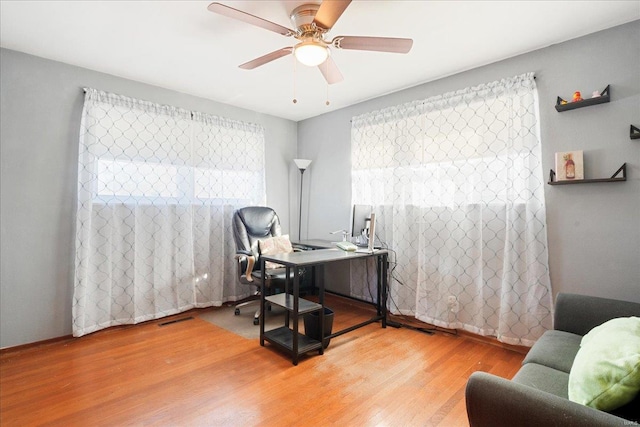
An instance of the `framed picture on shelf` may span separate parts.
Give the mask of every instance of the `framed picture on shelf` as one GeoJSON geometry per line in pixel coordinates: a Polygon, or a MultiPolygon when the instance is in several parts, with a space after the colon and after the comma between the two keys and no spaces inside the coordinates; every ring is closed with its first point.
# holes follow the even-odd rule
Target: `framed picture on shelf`
{"type": "Polygon", "coordinates": [[[583,150],[578,151],[558,152],[555,155],[556,181],[584,180],[584,173],[583,150]]]}

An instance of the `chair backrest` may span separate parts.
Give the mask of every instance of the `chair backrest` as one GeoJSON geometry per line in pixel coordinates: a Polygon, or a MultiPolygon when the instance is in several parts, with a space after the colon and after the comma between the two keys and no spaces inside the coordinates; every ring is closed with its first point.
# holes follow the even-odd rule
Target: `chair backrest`
{"type": "Polygon", "coordinates": [[[274,210],[268,207],[250,206],[238,210],[234,213],[233,220],[233,229],[237,252],[246,255],[253,255],[256,260],[255,270],[259,269],[259,254],[258,241],[269,237],[280,236],[281,232],[280,222],[278,217],[274,210]]]}

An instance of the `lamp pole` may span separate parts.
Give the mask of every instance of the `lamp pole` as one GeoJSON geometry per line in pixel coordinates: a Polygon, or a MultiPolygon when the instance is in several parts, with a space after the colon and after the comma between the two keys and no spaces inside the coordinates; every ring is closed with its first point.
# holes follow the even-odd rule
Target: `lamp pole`
{"type": "Polygon", "coordinates": [[[299,228],[298,239],[301,240],[301,219],[302,205],[303,185],[303,177],[305,169],[300,169],[301,175],[300,187],[299,212],[299,228]]]}
{"type": "Polygon", "coordinates": [[[303,185],[303,175],[306,169],[308,168],[312,161],[305,159],[294,159],[294,162],[300,171],[301,175],[300,186],[299,211],[299,227],[298,240],[301,240],[301,223],[302,207],[303,185]]]}

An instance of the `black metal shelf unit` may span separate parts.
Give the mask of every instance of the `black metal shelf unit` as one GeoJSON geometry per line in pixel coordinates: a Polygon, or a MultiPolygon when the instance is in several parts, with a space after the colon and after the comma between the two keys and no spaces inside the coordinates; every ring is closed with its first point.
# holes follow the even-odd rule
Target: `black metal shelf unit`
{"type": "Polygon", "coordinates": [[[554,171],[550,169],[549,185],[558,185],[579,184],[594,183],[617,182],[621,182],[626,181],[626,162],[609,178],[587,179],[574,180],[570,180],[556,181],[555,178],[556,175],[554,171]],[[617,176],[622,173],[621,177],[617,176]]]}
{"type": "MultiPolygon", "coordinates": [[[[284,308],[289,311],[294,311],[294,295],[287,293],[283,293],[270,296],[266,296],[265,299],[271,303],[284,308]]],[[[322,305],[302,298],[298,298],[298,314],[303,314],[315,311],[322,309],[322,305]]]]}
{"type": "MultiPolygon", "coordinates": [[[[291,353],[294,351],[294,331],[287,326],[283,326],[278,328],[267,331],[264,334],[264,339],[280,348],[286,352],[291,353]]],[[[297,333],[297,356],[307,353],[308,352],[322,349],[322,343],[319,341],[311,338],[301,333],[297,333]]],[[[297,357],[294,360],[294,365],[297,365],[297,357]]]]}
{"type": "Polygon", "coordinates": [[[608,86],[601,92],[600,96],[593,98],[587,98],[580,101],[573,102],[569,102],[565,100],[558,96],[557,101],[555,108],[558,112],[561,112],[575,109],[599,104],[606,103],[610,102],[610,85],[606,85],[608,86]]]}
{"type": "MultiPolygon", "coordinates": [[[[273,305],[285,308],[287,312],[285,320],[285,325],[268,331],[263,329],[263,334],[261,338],[261,345],[263,345],[265,340],[269,342],[292,356],[293,365],[297,365],[299,356],[312,351],[318,351],[322,355],[324,349],[322,341],[311,338],[302,333],[298,329],[300,316],[304,314],[318,311],[323,313],[323,305],[299,297],[298,293],[299,285],[298,277],[296,278],[292,295],[286,288],[284,293],[268,296],[264,296],[262,303],[263,314],[267,302],[273,305]],[[291,328],[289,324],[291,319],[293,323],[291,328]]],[[[264,328],[264,319],[261,323],[261,328],[264,328]]]]}

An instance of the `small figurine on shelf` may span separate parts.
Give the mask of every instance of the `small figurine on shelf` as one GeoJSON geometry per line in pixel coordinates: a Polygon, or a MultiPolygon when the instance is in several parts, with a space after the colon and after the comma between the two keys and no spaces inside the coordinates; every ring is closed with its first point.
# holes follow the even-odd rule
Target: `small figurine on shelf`
{"type": "Polygon", "coordinates": [[[564,105],[568,103],[566,100],[562,99],[560,103],[562,105],[564,105]]]}
{"type": "Polygon", "coordinates": [[[592,96],[592,98],[596,98],[601,96],[601,94],[597,91],[593,91],[592,96]]]}
{"type": "Polygon", "coordinates": [[[575,91],[572,98],[572,102],[578,102],[583,100],[583,97],[582,99],[580,91],[575,91]]]}

